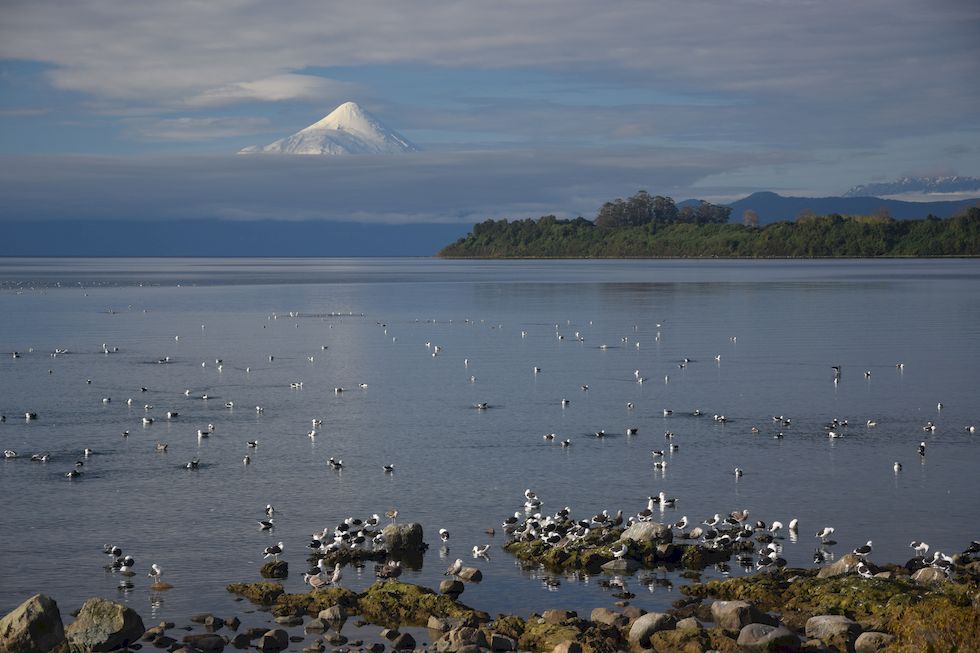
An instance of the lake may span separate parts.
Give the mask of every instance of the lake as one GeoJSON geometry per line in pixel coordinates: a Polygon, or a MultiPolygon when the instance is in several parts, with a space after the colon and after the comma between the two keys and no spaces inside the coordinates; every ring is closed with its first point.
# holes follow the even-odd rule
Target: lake
{"type": "MultiPolygon", "coordinates": [[[[559,576],[523,567],[503,548],[502,520],[522,508],[526,487],[538,494],[551,514],[568,505],[577,519],[605,510],[636,514],[660,490],[678,499],[662,520],[701,519],[749,508],[752,520],[800,520],[799,537],[781,541],[790,565],[811,565],[820,527],[834,526],[837,556],[873,539],[875,562],[905,562],[914,539],[951,554],[978,537],[980,437],[966,428],[980,422],[980,263],[974,260],[713,261],[449,261],[425,259],[6,259],[0,261],[0,444],[19,457],[0,461],[4,533],[0,572],[0,615],[39,590],[53,596],[66,614],[93,594],[126,601],[150,622],[238,610],[226,583],[257,580],[264,547],[283,540],[291,573],[285,588],[300,592],[310,533],[344,519],[399,509],[398,522],[420,522],[430,547],[419,570],[406,570],[401,579],[435,588],[456,556],[483,570],[484,582],[468,585],[460,600],[475,609],[522,614],[554,607],[587,611],[616,601],[595,576],[559,576]],[[116,544],[138,561],[130,588],[106,569],[103,544],[116,544]],[[161,565],[172,590],[151,593],[146,572],[153,561],[161,565]],[[667,430],[679,448],[655,471],[651,450],[664,449],[667,430]],[[277,509],[273,531],[257,529],[267,503],[277,509]],[[833,418],[849,421],[840,438],[827,437],[833,418]],[[470,549],[490,543],[490,560],[473,560],[470,549]],[[323,419],[316,438],[308,437],[313,417],[323,419]],[[442,527],[451,532],[446,551],[436,532],[442,527]],[[329,457],[344,460],[342,471],[326,465],[329,457]],[[65,478],[81,459],[83,476],[65,478]],[[29,460],[39,452],[51,452],[47,463],[29,460]]],[[[678,597],[682,579],[669,572],[670,585],[629,582],[638,607],[662,610],[678,597]]],[[[359,591],[375,581],[371,567],[345,570],[343,585],[359,591]]],[[[730,570],[709,568],[706,577],[743,573],[733,559],[730,570]]]]}

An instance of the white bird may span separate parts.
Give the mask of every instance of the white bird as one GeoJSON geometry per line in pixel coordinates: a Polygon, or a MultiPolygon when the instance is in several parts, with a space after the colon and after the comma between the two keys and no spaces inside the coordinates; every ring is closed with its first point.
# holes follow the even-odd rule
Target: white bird
{"type": "Polygon", "coordinates": [[[268,558],[269,556],[273,556],[275,560],[278,560],[278,555],[283,552],[284,546],[283,542],[279,541],[276,545],[269,546],[264,549],[264,558],[268,558]]]}
{"type": "Polygon", "coordinates": [[[270,517],[274,515],[276,511],[274,507],[270,504],[266,504],[268,505],[265,508],[265,514],[270,517]]]}
{"type": "Polygon", "coordinates": [[[900,472],[902,469],[902,465],[899,461],[895,461],[893,465],[893,468],[895,472],[900,472]]]}
{"type": "Polygon", "coordinates": [[[447,542],[450,538],[450,535],[447,529],[443,528],[441,528],[438,532],[440,537],[443,542],[447,542]]]}
{"type": "Polygon", "coordinates": [[[927,543],[923,542],[915,541],[910,542],[910,547],[915,551],[918,556],[924,556],[928,551],[930,547],[927,543]]]}
{"type": "Polygon", "coordinates": [[[826,542],[827,540],[836,530],[832,527],[824,527],[816,533],[816,537],[820,539],[821,541],[826,542]]]}
{"type": "Polygon", "coordinates": [[[868,540],[866,544],[861,546],[854,549],[853,553],[860,556],[866,556],[871,553],[872,549],[872,541],[868,540]]]}
{"type": "Polygon", "coordinates": [[[737,466],[734,470],[734,475],[737,477],[742,477],[744,473],[742,469],[738,467],[737,466]]]}
{"type": "Polygon", "coordinates": [[[338,585],[340,580],[342,579],[342,567],[340,563],[336,563],[329,583],[333,585],[338,585]]]}
{"type": "Polygon", "coordinates": [[[474,545],[472,551],[474,557],[486,557],[491,545],[486,543],[485,545],[481,546],[474,545]]]}
{"type": "Polygon", "coordinates": [[[163,570],[158,564],[154,563],[150,566],[150,570],[147,575],[155,580],[153,582],[160,582],[162,577],[163,570]]]}

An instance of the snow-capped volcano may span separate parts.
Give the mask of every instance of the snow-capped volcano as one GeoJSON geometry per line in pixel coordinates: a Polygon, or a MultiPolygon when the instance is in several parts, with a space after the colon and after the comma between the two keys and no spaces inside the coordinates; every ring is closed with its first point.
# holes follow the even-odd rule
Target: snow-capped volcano
{"type": "Polygon", "coordinates": [[[252,146],[240,150],[239,154],[261,153],[315,155],[387,154],[418,151],[417,147],[395,131],[389,129],[377,119],[354,102],[343,103],[321,120],[289,136],[265,146],[252,146]]]}

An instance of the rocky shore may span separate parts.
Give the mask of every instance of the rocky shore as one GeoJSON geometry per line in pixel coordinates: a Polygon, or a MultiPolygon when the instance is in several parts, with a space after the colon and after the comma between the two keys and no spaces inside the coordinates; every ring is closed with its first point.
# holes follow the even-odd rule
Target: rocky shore
{"type": "Polygon", "coordinates": [[[463,582],[450,578],[438,591],[392,579],[378,581],[359,594],[341,587],[322,588],[303,594],[287,594],[279,582],[233,583],[227,589],[270,612],[268,627],[242,628],[238,616],[193,615],[191,627],[165,622],[147,628],[135,610],[97,597],[85,602],[67,627],[54,600],[38,593],[0,620],[0,653],[30,653],[153,649],[185,653],[216,653],[226,649],[352,653],[421,650],[449,653],[525,651],[568,653],[754,651],[800,651],[852,653],[980,650],[980,562],[964,564],[951,579],[931,567],[888,565],[877,568],[870,579],[856,573],[857,557],[850,554],[819,569],[771,569],[748,576],[682,586],[682,596],[668,611],[647,613],[623,600],[617,610],[599,606],[588,615],[553,608],[530,616],[490,615],[459,602],[463,582]],[[373,624],[378,630],[374,643],[349,638],[345,631],[365,632],[373,624]],[[428,635],[414,637],[412,630],[428,635]],[[352,620],[356,629],[344,627],[352,620]]]}

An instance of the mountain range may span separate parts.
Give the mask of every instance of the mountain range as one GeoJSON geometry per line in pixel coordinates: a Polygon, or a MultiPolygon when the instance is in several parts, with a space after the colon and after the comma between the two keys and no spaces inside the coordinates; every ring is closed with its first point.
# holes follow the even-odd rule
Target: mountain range
{"type": "Polygon", "coordinates": [[[883,209],[894,219],[921,219],[931,215],[943,218],[948,218],[980,202],[980,198],[976,198],[953,201],[914,202],[865,196],[859,197],[785,197],[772,192],[756,192],[744,198],[728,204],[732,209],[731,222],[741,222],[745,210],[752,210],[757,213],[760,224],[794,220],[801,212],[809,210],[818,215],[838,214],[845,215],[871,215],[883,209]]]}
{"type": "Polygon", "coordinates": [[[388,128],[379,120],[355,102],[345,102],[322,119],[291,135],[264,146],[251,146],[240,150],[239,154],[345,155],[390,154],[418,151],[417,147],[395,131],[388,128]]]}

